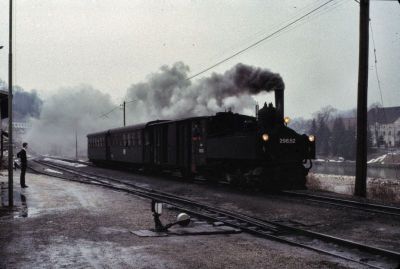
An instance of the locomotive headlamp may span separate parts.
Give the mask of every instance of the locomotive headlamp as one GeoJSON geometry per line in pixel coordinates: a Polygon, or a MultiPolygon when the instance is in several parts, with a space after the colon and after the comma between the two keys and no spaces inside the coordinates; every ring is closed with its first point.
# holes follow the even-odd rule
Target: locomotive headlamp
{"type": "Polygon", "coordinates": [[[264,140],[265,142],[269,140],[269,135],[265,133],[262,135],[263,142],[264,140]]]}
{"type": "Polygon", "coordinates": [[[284,120],[284,122],[286,125],[290,123],[291,119],[289,117],[285,117],[284,120]]]}
{"type": "Polygon", "coordinates": [[[309,135],[309,137],[308,138],[310,142],[314,142],[315,140],[315,136],[313,135],[309,135]]]}

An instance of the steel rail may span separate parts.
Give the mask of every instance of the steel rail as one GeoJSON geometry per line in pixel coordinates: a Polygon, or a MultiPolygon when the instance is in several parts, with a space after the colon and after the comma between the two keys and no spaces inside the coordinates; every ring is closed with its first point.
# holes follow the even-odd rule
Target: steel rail
{"type": "MultiPolygon", "coordinates": [[[[391,258],[396,262],[400,261],[400,253],[370,246],[347,240],[286,225],[272,221],[264,220],[237,213],[215,208],[187,199],[167,193],[156,191],[152,189],[145,188],[116,179],[104,176],[68,168],[62,165],[35,160],[37,163],[65,171],[65,172],[91,180],[90,182],[74,179],[76,181],[88,184],[93,184],[113,189],[119,191],[127,192],[136,195],[150,199],[155,199],[161,202],[165,202],[182,211],[210,220],[222,222],[230,226],[240,229],[249,233],[265,237],[277,241],[315,251],[375,268],[381,268],[381,267],[339,254],[336,252],[329,251],[287,239],[277,234],[290,232],[299,234],[310,237],[312,239],[319,239],[326,243],[336,243],[349,248],[355,248],[373,255],[379,255],[391,258]],[[129,189],[116,186],[110,183],[110,180],[122,185],[129,186],[129,189]],[[193,208],[188,210],[187,206],[193,208]],[[103,177],[103,180],[98,179],[103,177]]],[[[51,176],[56,176],[52,173],[51,176]]]]}
{"type": "Polygon", "coordinates": [[[332,197],[322,195],[303,193],[305,192],[291,191],[282,191],[282,194],[289,196],[307,198],[307,201],[329,204],[330,205],[339,206],[349,208],[356,209],[369,212],[383,214],[396,216],[400,216],[400,207],[389,206],[372,203],[356,201],[347,199],[332,197]]]}
{"type": "MultiPolygon", "coordinates": [[[[367,212],[383,214],[395,216],[400,216],[400,207],[389,206],[372,203],[360,202],[352,200],[340,198],[330,197],[326,196],[295,191],[282,191],[281,193],[289,196],[298,197],[304,197],[308,201],[322,203],[330,205],[344,207],[352,209],[361,210],[367,212]]],[[[69,162],[73,162],[81,164],[90,165],[90,163],[68,159],[67,158],[49,157],[50,158],[69,162]]],[[[92,174],[94,176],[101,177],[107,179],[111,179],[111,177],[106,177],[98,175],[92,174]]],[[[119,180],[114,178],[113,178],[113,180],[119,180]]],[[[129,183],[124,182],[128,185],[129,183]]],[[[89,174],[89,172],[84,172],[89,174]]],[[[139,186],[134,186],[139,188],[139,186]]]]}

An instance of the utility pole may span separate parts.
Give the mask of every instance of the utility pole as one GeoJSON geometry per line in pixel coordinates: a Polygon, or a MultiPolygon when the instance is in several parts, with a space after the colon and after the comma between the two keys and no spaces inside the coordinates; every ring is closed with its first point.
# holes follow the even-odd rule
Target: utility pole
{"type": "Polygon", "coordinates": [[[76,144],[75,142],[76,154],[76,160],[78,160],[78,139],[77,132],[77,128],[75,128],[75,140],[76,144]]]}
{"type": "Polygon", "coordinates": [[[126,113],[125,115],[126,112],[126,108],[125,110],[126,106],[126,101],[124,101],[123,104],[123,125],[125,128],[126,124],[126,113]]]}
{"type": "Polygon", "coordinates": [[[9,0],[9,57],[8,76],[9,74],[8,83],[8,93],[9,91],[8,100],[8,115],[9,121],[8,128],[9,132],[8,143],[9,143],[8,148],[8,185],[9,207],[13,207],[14,203],[13,196],[13,143],[12,130],[13,116],[12,111],[13,113],[12,104],[13,104],[12,99],[13,99],[12,88],[13,83],[12,80],[12,72],[13,68],[12,63],[12,50],[13,46],[12,39],[12,0],[9,0]]]}
{"type": "Polygon", "coordinates": [[[362,197],[366,197],[367,160],[367,130],[368,126],[367,121],[367,108],[368,86],[368,67],[369,45],[369,10],[370,0],[360,0],[360,20],[359,59],[358,93],[357,104],[357,144],[356,169],[355,190],[354,195],[362,197]]]}

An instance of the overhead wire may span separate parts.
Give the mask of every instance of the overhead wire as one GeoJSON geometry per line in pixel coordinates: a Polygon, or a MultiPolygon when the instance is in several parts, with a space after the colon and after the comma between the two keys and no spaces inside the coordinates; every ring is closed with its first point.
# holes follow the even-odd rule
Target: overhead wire
{"type": "Polygon", "coordinates": [[[294,29],[303,25],[309,22],[338,8],[346,1],[344,0],[337,0],[329,5],[328,5],[300,21],[296,24],[289,27],[277,34],[270,38],[269,41],[274,40],[287,33],[294,30],[294,29]]]}
{"type": "MultiPolygon", "coordinates": [[[[290,17],[284,21],[281,21],[277,23],[275,23],[271,25],[265,29],[260,30],[250,35],[245,36],[242,40],[246,40],[235,44],[228,47],[222,48],[223,53],[219,53],[210,57],[209,56],[210,61],[215,61],[216,58],[220,58],[224,55],[226,55],[228,51],[232,51],[237,50],[254,42],[253,40],[255,39],[257,40],[264,36],[266,32],[270,32],[283,26],[300,16],[305,12],[315,7],[318,3],[323,2],[323,0],[317,0],[312,3],[310,3],[305,6],[298,9],[297,9],[295,13],[290,15],[290,17]],[[248,41],[251,40],[250,42],[248,41]]],[[[240,29],[245,31],[245,27],[242,26],[240,29]]]]}
{"type": "MultiPolygon", "coordinates": [[[[120,104],[109,111],[100,115],[98,118],[107,118],[107,116],[116,110],[122,107],[123,103],[120,104]]],[[[132,99],[134,100],[126,101],[125,104],[127,104],[138,101],[137,99],[132,99]]]]}
{"type": "Polygon", "coordinates": [[[291,22],[280,28],[272,33],[253,43],[245,48],[244,48],[230,56],[212,65],[193,75],[187,78],[186,79],[186,80],[190,80],[210,70],[231,59],[256,46],[288,28],[293,25],[327,5],[336,0],[329,0],[324,3],[291,22]]]}
{"type": "MultiPolygon", "coordinates": [[[[372,21],[370,18],[369,23],[371,33],[371,37],[374,49],[373,48],[374,56],[374,68],[378,87],[380,95],[381,102],[383,114],[385,120],[385,124],[389,123],[388,122],[388,119],[385,108],[384,103],[382,90],[380,76],[379,78],[378,66],[377,53],[376,46],[373,29],[372,26],[372,21]]],[[[394,163],[394,152],[393,150],[389,145],[388,152],[391,155],[392,163],[394,163]]],[[[398,173],[399,169],[398,167],[396,170],[396,178],[398,177],[398,173]]],[[[394,138],[395,136],[395,132],[394,134],[394,138]]]]}
{"type": "Polygon", "coordinates": [[[293,30],[297,27],[299,27],[309,22],[335,10],[339,8],[345,1],[346,0],[337,0],[330,5],[326,6],[323,8],[312,14],[303,20],[300,21],[296,24],[289,27],[283,31],[271,38],[270,40],[273,40],[281,36],[286,33],[287,33],[293,30]]]}

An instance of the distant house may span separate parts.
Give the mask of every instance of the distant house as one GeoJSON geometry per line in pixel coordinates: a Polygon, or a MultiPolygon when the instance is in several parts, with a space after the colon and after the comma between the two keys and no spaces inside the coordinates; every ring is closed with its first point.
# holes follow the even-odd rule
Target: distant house
{"type": "Polygon", "coordinates": [[[371,133],[372,141],[374,146],[383,147],[400,147],[400,107],[376,107],[368,110],[368,125],[371,133]]]}

